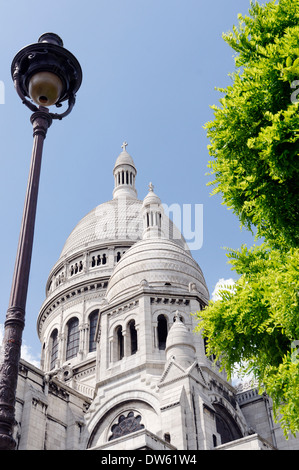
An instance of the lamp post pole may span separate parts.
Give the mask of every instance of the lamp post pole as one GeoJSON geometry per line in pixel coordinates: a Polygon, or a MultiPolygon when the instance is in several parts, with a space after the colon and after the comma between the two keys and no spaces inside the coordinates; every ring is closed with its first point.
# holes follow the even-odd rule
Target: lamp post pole
{"type": "Polygon", "coordinates": [[[41,109],[32,114],[31,121],[33,128],[33,146],[26,194],[15,265],[10,298],[6,318],[3,345],[3,361],[0,367],[0,450],[13,450],[16,444],[13,435],[13,431],[15,423],[15,412],[16,390],[18,375],[18,369],[21,350],[22,334],[25,323],[25,312],[28,286],[32,251],[40,174],[43,145],[47,130],[51,124],[52,120],[47,108],[41,109]]]}
{"type": "Polygon", "coordinates": [[[41,36],[38,43],[26,47],[17,54],[12,63],[12,74],[16,89],[22,101],[33,113],[30,118],[33,128],[33,145],[29,175],[23,213],[8,310],[6,315],[3,345],[3,357],[0,367],[0,450],[13,450],[17,447],[13,434],[15,423],[15,406],[19,364],[21,352],[22,334],[25,323],[25,314],[33,241],[43,146],[47,131],[51,124],[53,119],[61,119],[70,113],[75,103],[75,94],[81,85],[82,77],[81,67],[77,60],[70,52],[63,48],[62,40],[56,35],[52,33],[47,33],[41,36]],[[54,104],[59,108],[64,100],[68,100],[68,109],[61,114],[51,113],[47,107],[54,104]],[[31,98],[39,107],[28,101],[26,97],[31,98]],[[44,107],[41,103],[47,103],[44,107]]]}

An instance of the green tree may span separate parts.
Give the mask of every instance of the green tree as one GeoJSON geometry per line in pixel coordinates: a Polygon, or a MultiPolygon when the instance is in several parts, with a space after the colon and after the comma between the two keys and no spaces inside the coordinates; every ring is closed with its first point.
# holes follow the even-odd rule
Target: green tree
{"type": "Polygon", "coordinates": [[[224,35],[224,39],[236,52],[236,70],[231,76],[233,84],[225,89],[218,89],[226,95],[220,101],[221,107],[213,106],[215,119],[206,125],[208,136],[210,140],[209,152],[214,159],[209,163],[216,180],[210,184],[217,183],[213,193],[222,193],[224,203],[235,212],[245,226],[249,228],[253,225],[257,228],[257,235],[268,239],[275,245],[298,246],[298,172],[299,124],[298,102],[291,103],[292,94],[297,92],[290,87],[299,77],[299,0],[281,0],[277,5],[273,0],[264,6],[251,3],[250,16],[243,17],[239,15],[239,28],[234,27],[232,32],[224,35]]]}
{"type": "Polygon", "coordinates": [[[299,358],[299,321],[298,298],[299,288],[298,201],[299,107],[297,97],[299,93],[299,0],[279,0],[261,5],[251,2],[248,16],[239,15],[239,25],[224,36],[224,40],[234,49],[236,70],[231,75],[232,84],[224,89],[219,89],[224,95],[220,100],[220,106],[213,106],[214,120],[206,124],[211,160],[209,164],[214,179],[210,184],[215,186],[212,194],[221,193],[224,204],[238,216],[242,225],[251,230],[256,228],[257,236],[265,241],[262,245],[248,249],[244,246],[228,254],[229,261],[239,277],[232,289],[225,288],[220,293],[221,299],[212,303],[202,312],[198,312],[199,322],[198,330],[203,330],[208,342],[209,354],[215,354],[231,376],[236,364],[242,364],[242,370],[253,375],[273,400],[276,416],[280,415],[281,424],[286,434],[290,431],[294,434],[299,431],[299,358]]]}

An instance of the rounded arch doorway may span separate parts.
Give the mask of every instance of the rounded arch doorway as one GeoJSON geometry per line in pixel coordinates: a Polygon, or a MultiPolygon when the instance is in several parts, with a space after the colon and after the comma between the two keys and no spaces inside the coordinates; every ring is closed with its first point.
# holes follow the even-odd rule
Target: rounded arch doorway
{"type": "Polygon", "coordinates": [[[234,418],[224,406],[218,403],[214,403],[213,406],[216,412],[215,416],[216,422],[216,431],[220,434],[221,440],[221,445],[231,441],[242,438],[243,436],[239,427],[234,418]]]}

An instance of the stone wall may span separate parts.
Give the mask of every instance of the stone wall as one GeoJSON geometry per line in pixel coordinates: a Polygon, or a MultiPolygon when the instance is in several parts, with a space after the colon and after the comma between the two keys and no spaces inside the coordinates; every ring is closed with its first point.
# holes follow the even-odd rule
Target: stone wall
{"type": "Polygon", "coordinates": [[[15,429],[15,438],[17,442],[17,448],[20,450],[70,450],[79,448],[81,435],[84,428],[84,415],[90,404],[89,400],[84,396],[59,382],[55,378],[45,377],[42,371],[25,361],[21,359],[19,370],[19,375],[16,400],[16,416],[17,425],[15,429]]]}

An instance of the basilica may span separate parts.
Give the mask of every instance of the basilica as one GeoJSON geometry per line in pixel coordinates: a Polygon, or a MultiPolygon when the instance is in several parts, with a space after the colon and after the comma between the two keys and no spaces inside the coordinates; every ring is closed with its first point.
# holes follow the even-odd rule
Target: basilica
{"type": "Polygon", "coordinates": [[[143,200],[138,199],[135,183],[138,172],[125,142],[113,168],[114,187],[112,199],[97,206],[80,221],[66,240],[58,260],[50,272],[46,286],[46,296],[37,318],[37,330],[41,345],[40,369],[22,359],[20,363],[16,407],[16,423],[14,436],[19,450],[68,450],[135,451],[250,450],[299,449],[299,439],[284,437],[281,428],[273,420],[271,400],[251,385],[233,386],[210,356],[205,355],[205,339],[194,330],[199,320],[197,314],[209,303],[209,294],[202,270],[192,256],[183,236],[164,211],[162,203],[151,183],[147,194],[143,200]]]}

